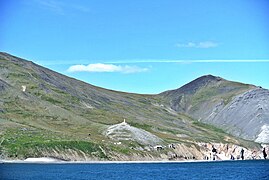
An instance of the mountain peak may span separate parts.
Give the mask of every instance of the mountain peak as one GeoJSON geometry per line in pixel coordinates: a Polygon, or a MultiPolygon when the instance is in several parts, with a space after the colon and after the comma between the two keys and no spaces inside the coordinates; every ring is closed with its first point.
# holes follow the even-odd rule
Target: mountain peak
{"type": "Polygon", "coordinates": [[[210,75],[205,75],[198,78],[192,81],[177,89],[164,92],[165,93],[160,93],[164,95],[166,94],[170,94],[172,92],[178,94],[180,93],[193,94],[199,89],[208,85],[214,83],[224,80],[223,78],[209,74],[210,75]]]}
{"type": "Polygon", "coordinates": [[[224,78],[218,77],[220,76],[216,76],[209,74],[207,75],[205,75],[198,78],[193,81],[200,79],[198,80],[215,80],[219,81],[223,79],[224,78]]]}

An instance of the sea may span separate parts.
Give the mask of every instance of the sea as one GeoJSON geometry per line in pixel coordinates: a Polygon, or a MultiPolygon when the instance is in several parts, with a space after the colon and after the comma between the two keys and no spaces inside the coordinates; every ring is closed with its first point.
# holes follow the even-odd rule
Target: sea
{"type": "Polygon", "coordinates": [[[244,179],[248,180],[252,179],[257,180],[264,179],[269,180],[269,160],[247,160],[243,161],[226,161],[204,162],[157,163],[72,163],[50,164],[46,163],[41,164],[35,163],[4,163],[0,164],[0,180],[11,180],[15,179],[22,180],[63,179],[81,179],[83,180],[94,179],[98,180],[103,179],[128,179],[126,180],[139,179],[143,180],[152,179],[171,179],[227,179],[231,180],[244,179]]]}

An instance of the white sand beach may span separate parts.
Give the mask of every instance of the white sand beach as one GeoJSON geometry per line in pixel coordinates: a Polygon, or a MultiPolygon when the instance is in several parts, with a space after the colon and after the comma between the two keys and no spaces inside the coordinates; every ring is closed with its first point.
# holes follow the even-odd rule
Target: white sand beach
{"type": "Polygon", "coordinates": [[[31,163],[38,162],[36,163],[41,162],[47,163],[58,162],[62,162],[60,160],[52,158],[46,157],[41,157],[39,158],[28,158],[23,161],[26,162],[33,162],[31,163]]]}
{"type": "Polygon", "coordinates": [[[41,157],[37,158],[28,158],[24,160],[0,160],[0,162],[5,163],[58,163],[65,162],[67,161],[62,161],[58,159],[47,157],[41,157]]]}

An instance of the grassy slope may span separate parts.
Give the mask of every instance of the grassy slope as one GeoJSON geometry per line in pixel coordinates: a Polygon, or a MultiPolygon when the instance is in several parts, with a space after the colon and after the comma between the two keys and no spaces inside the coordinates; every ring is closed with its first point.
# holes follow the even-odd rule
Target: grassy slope
{"type": "Polygon", "coordinates": [[[218,142],[222,141],[237,142],[235,138],[229,136],[222,131],[211,126],[199,123],[184,115],[169,112],[165,107],[157,105],[163,100],[158,96],[132,94],[112,91],[93,86],[59,74],[26,61],[17,60],[16,58],[5,55],[0,61],[0,79],[11,85],[8,89],[0,91],[1,97],[0,108],[1,112],[0,116],[1,132],[0,136],[1,148],[2,153],[7,154],[12,157],[16,156],[18,157],[39,156],[45,148],[60,149],[71,148],[82,151],[92,156],[103,158],[110,158],[102,152],[101,148],[107,152],[114,151],[127,154],[132,153],[139,153],[143,154],[145,152],[138,152],[129,148],[131,146],[140,146],[135,143],[125,142],[122,147],[114,146],[110,140],[103,136],[102,132],[109,125],[121,122],[124,118],[133,126],[144,129],[158,136],[168,142],[182,142],[189,143],[197,141],[201,141],[208,142],[213,141],[218,142]],[[23,85],[27,86],[26,92],[22,92],[21,87],[23,85]],[[6,57],[13,59],[12,61],[5,59],[6,57]]]}

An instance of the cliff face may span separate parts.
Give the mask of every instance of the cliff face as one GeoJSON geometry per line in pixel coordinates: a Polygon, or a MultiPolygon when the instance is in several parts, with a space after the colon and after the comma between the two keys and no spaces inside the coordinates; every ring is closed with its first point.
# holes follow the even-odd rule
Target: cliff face
{"type": "MultiPolygon", "coordinates": [[[[23,160],[30,161],[32,159],[38,162],[43,160],[34,159],[37,158],[44,157],[51,158],[51,162],[64,161],[192,161],[201,160],[205,161],[224,160],[242,160],[242,148],[244,152],[244,160],[263,159],[262,149],[258,147],[248,148],[241,146],[233,144],[213,143],[198,143],[193,145],[181,144],[173,144],[173,147],[166,146],[159,150],[153,149],[155,150],[141,152],[137,153],[131,153],[127,154],[114,151],[111,151],[107,149],[102,149],[102,153],[107,158],[103,158],[96,156],[97,152],[93,153],[88,153],[84,151],[70,148],[63,149],[55,148],[40,149],[36,149],[35,154],[25,158],[17,157],[11,158],[7,156],[1,156],[0,160],[23,160]],[[211,152],[213,147],[216,149],[216,153],[211,152]]],[[[269,147],[266,147],[266,152],[269,153],[269,147]]]]}

